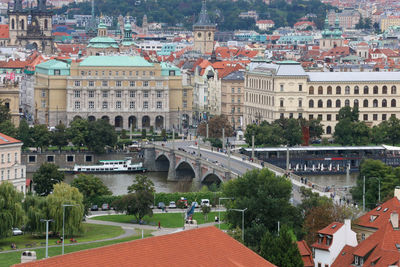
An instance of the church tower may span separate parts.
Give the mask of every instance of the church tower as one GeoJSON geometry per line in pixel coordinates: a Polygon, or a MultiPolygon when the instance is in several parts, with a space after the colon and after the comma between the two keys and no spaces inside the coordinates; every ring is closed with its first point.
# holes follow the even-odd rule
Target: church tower
{"type": "Polygon", "coordinates": [[[214,36],[216,29],[216,25],[211,22],[208,15],[206,7],[206,0],[203,0],[202,7],[197,23],[193,25],[194,39],[194,50],[199,51],[204,54],[206,53],[211,54],[214,48],[214,36]]]}

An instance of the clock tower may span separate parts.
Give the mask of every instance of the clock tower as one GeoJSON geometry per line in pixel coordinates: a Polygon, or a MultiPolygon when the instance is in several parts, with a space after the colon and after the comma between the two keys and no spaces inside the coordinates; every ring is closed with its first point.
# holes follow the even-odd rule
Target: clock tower
{"type": "Polygon", "coordinates": [[[211,22],[207,12],[206,5],[206,0],[203,0],[202,4],[202,8],[197,23],[193,25],[194,39],[194,50],[199,51],[204,54],[211,54],[214,48],[214,36],[216,29],[216,25],[211,22]]]}

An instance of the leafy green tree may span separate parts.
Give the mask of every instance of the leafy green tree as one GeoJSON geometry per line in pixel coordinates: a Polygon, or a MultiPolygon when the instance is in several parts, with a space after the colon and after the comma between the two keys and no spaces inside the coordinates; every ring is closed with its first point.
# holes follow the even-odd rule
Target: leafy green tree
{"type": "Polygon", "coordinates": [[[304,120],[304,126],[310,127],[309,128],[309,134],[311,139],[321,138],[321,136],[324,132],[323,125],[321,124],[321,120],[316,119],[312,119],[308,121],[304,120]]]}
{"type": "Polygon", "coordinates": [[[294,267],[303,267],[304,265],[294,236],[291,232],[291,229],[284,225],[280,230],[279,235],[271,234],[268,230],[265,234],[261,242],[261,256],[270,262],[277,266],[294,267]]]}
{"type": "Polygon", "coordinates": [[[1,100],[0,101],[0,124],[6,121],[7,121],[11,120],[11,116],[9,108],[5,105],[5,101],[1,100]]]}
{"type": "Polygon", "coordinates": [[[348,145],[352,145],[353,143],[353,131],[352,126],[353,128],[353,122],[348,118],[344,118],[346,119],[339,120],[335,127],[335,130],[334,134],[335,142],[345,146],[348,145]]]}
{"type": "Polygon", "coordinates": [[[83,194],[84,198],[90,201],[93,198],[99,196],[108,195],[112,195],[112,193],[103,182],[101,179],[91,174],[78,174],[78,177],[74,179],[71,183],[71,186],[78,188],[79,191],[83,194]]]}
{"type": "MultiPolygon", "coordinates": [[[[215,116],[209,119],[208,122],[208,129],[209,137],[212,138],[222,138],[222,129],[225,129],[225,137],[228,137],[233,136],[233,129],[228,119],[225,115],[218,115],[220,116],[215,116]]],[[[197,131],[198,135],[202,136],[206,136],[207,134],[207,122],[202,122],[198,127],[197,131]]]]}
{"type": "Polygon", "coordinates": [[[290,180],[276,175],[267,169],[257,170],[247,171],[243,176],[225,183],[223,189],[223,195],[234,197],[234,201],[227,203],[227,208],[226,219],[232,228],[242,227],[242,213],[230,210],[231,208],[242,209],[247,208],[244,218],[245,236],[245,245],[258,252],[260,251],[260,244],[262,236],[267,230],[271,232],[276,231],[278,222],[295,227],[295,231],[301,232],[301,216],[299,210],[292,206],[289,201],[291,196],[292,186],[290,180]]]}
{"type": "Polygon", "coordinates": [[[400,120],[395,117],[396,116],[391,116],[390,118],[385,125],[387,125],[387,142],[389,142],[393,145],[400,144],[400,120]]]}
{"type": "Polygon", "coordinates": [[[18,139],[22,141],[24,147],[31,147],[34,145],[32,137],[33,133],[32,135],[33,130],[31,129],[26,121],[27,120],[21,120],[20,123],[18,130],[18,139]]]}
{"type": "Polygon", "coordinates": [[[0,239],[11,235],[11,231],[13,227],[20,227],[23,225],[25,218],[23,209],[22,204],[23,194],[18,192],[11,183],[7,181],[0,183],[0,222],[1,220],[0,227],[0,239]]]}
{"type": "Polygon", "coordinates": [[[61,152],[62,147],[68,145],[68,135],[66,130],[66,126],[64,124],[60,123],[55,127],[55,131],[52,133],[51,140],[51,144],[58,147],[61,152]]]}
{"type": "Polygon", "coordinates": [[[42,148],[47,147],[50,145],[51,138],[51,135],[49,131],[48,130],[46,125],[35,125],[32,130],[32,134],[33,144],[38,148],[44,149],[42,148]]]}
{"type": "Polygon", "coordinates": [[[353,139],[352,143],[358,145],[368,145],[370,141],[370,133],[371,131],[369,127],[363,122],[354,122],[352,128],[352,139],[353,139]]]}
{"type": "Polygon", "coordinates": [[[17,130],[13,123],[9,120],[8,120],[1,123],[0,124],[0,132],[7,135],[12,137],[17,138],[17,130]]]}
{"type": "Polygon", "coordinates": [[[144,139],[146,138],[147,134],[146,129],[142,129],[141,138],[144,139]]]}
{"type": "Polygon", "coordinates": [[[329,198],[325,196],[320,196],[319,193],[313,192],[312,189],[302,186],[300,189],[302,200],[301,204],[299,204],[298,208],[300,209],[303,214],[305,214],[310,211],[313,207],[320,206],[331,202],[333,201],[329,198]]]}
{"type": "Polygon", "coordinates": [[[89,124],[87,120],[80,119],[76,119],[71,122],[70,126],[67,130],[68,139],[76,146],[77,146],[80,151],[81,147],[86,145],[86,141],[88,138],[89,133],[88,130],[88,124],[89,124]]]}
{"type": "Polygon", "coordinates": [[[135,181],[132,185],[128,187],[128,193],[141,192],[148,192],[153,193],[155,192],[154,183],[145,175],[136,175],[135,177],[135,181]]]}
{"type": "Polygon", "coordinates": [[[33,175],[33,179],[34,189],[37,194],[41,196],[46,196],[51,193],[52,190],[54,185],[59,183],[63,181],[64,179],[64,173],[59,171],[58,170],[58,166],[50,163],[43,163],[40,167],[33,175]]]}
{"type": "Polygon", "coordinates": [[[290,146],[294,146],[302,143],[302,132],[299,120],[298,120],[291,118],[290,119],[284,118],[285,119],[280,119],[274,122],[281,126],[283,130],[283,136],[286,140],[286,144],[290,146]]]}
{"type": "Polygon", "coordinates": [[[371,130],[371,142],[377,145],[384,144],[386,140],[387,134],[387,121],[385,121],[377,125],[373,126],[371,130]]]}
{"type": "Polygon", "coordinates": [[[48,218],[47,211],[47,198],[35,195],[29,194],[31,195],[27,195],[23,203],[23,208],[27,217],[27,221],[25,225],[25,231],[33,233],[41,233],[45,232],[45,224],[39,220],[43,219],[48,218]]]}
{"type": "Polygon", "coordinates": [[[88,127],[88,134],[86,138],[86,143],[89,149],[97,153],[104,153],[106,146],[112,147],[116,145],[117,141],[117,135],[113,126],[109,124],[109,122],[105,120],[100,119],[95,121],[89,122],[88,127]]]}
{"type": "Polygon", "coordinates": [[[211,211],[211,207],[206,205],[203,205],[201,208],[202,213],[203,213],[205,223],[207,221],[208,217],[208,215],[211,211]]]}
{"type": "Polygon", "coordinates": [[[51,230],[57,233],[61,233],[63,224],[63,205],[67,204],[75,206],[65,207],[65,233],[68,235],[74,235],[82,232],[82,218],[84,213],[83,196],[78,189],[69,185],[65,183],[61,182],[62,183],[55,184],[53,189],[53,193],[47,196],[47,213],[48,217],[56,221],[50,224],[51,230]]]}
{"type": "Polygon", "coordinates": [[[356,105],[353,109],[347,105],[339,110],[339,122],[336,124],[335,129],[334,137],[336,142],[343,145],[367,145],[370,141],[370,135],[371,131],[369,127],[363,122],[359,122],[358,118],[359,114],[358,108],[356,105]]]}
{"type": "Polygon", "coordinates": [[[117,200],[112,204],[118,212],[126,212],[127,215],[134,215],[138,222],[142,221],[143,217],[147,215],[152,216],[153,212],[150,206],[153,204],[154,198],[153,193],[146,191],[136,191],[138,192],[128,194],[123,196],[121,200],[117,200]]]}

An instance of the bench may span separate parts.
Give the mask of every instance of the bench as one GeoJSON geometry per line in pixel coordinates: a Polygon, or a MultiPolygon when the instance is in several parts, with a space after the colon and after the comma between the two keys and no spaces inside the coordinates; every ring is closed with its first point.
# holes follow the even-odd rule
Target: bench
{"type": "Polygon", "coordinates": [[[46,242],[41,242],[40,245],[46,245],[46,242]]]}
{"type": "Polygon", "coordinates": [[[28,247],[31,248],[33,247],[33,244],[25,244],[25,247],[28,248],[28,247]]]}

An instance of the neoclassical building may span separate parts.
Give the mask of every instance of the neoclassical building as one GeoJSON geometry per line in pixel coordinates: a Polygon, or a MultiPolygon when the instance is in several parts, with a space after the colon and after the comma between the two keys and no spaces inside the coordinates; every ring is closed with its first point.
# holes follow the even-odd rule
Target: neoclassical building
{"type": "Polygon", "coordinates": [[[287,61],[275,64],[264,62],[252,62],[245,75],[245,86],[244,113],[245,125],[265,120],[271,122],[282,117],[293,118],[320,119],[324,126],[325,136],[331,136],[338,119],[338,112],[343,106],[359,107],[359,119],[365,122],[370,126],[376,125],[388,119],[392,116],[400,117],[400,76],[398,72],[305,72],[299,63],[287,61]]]}

